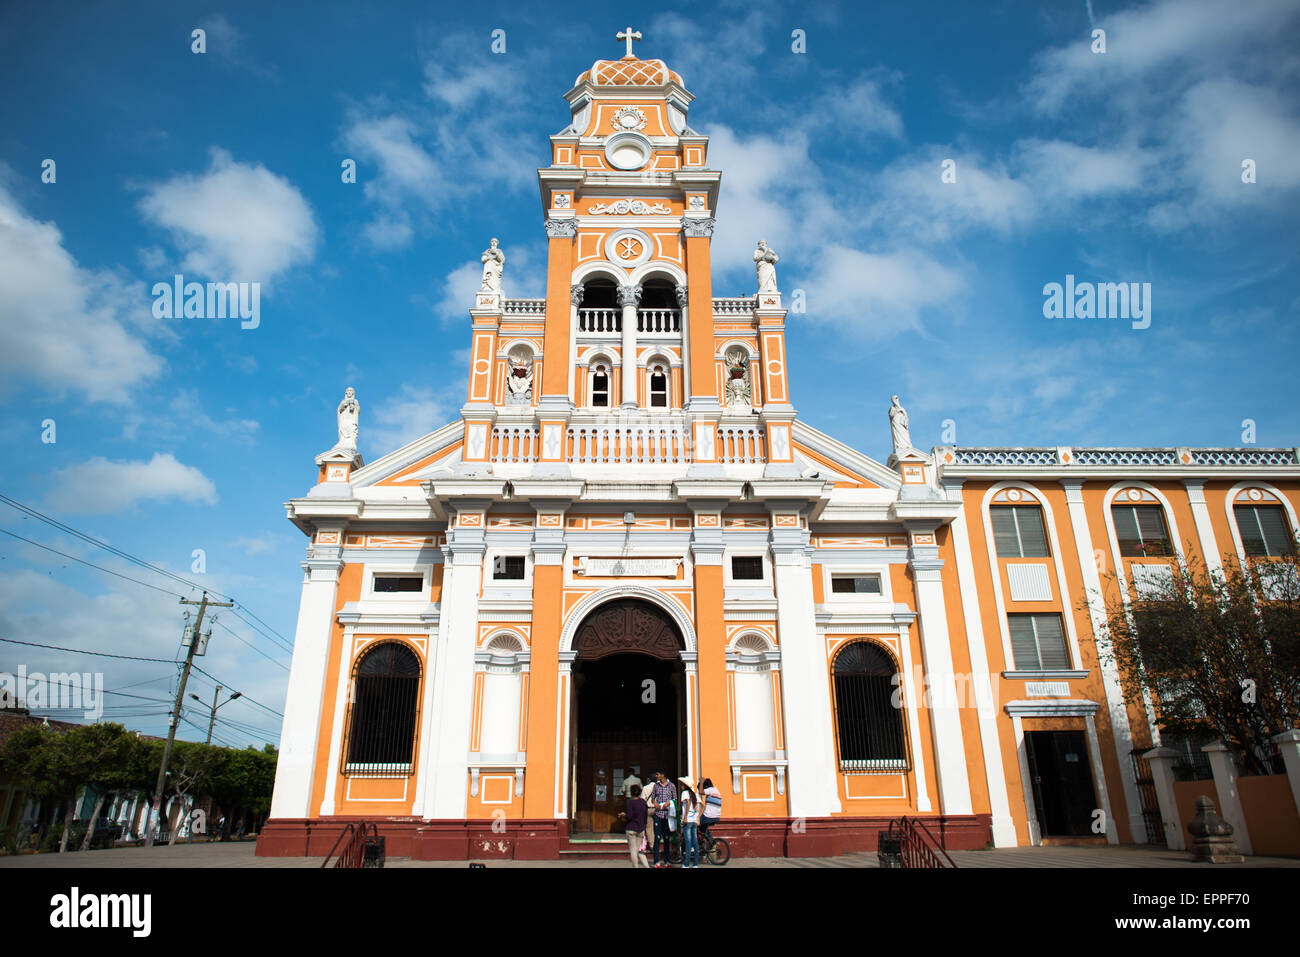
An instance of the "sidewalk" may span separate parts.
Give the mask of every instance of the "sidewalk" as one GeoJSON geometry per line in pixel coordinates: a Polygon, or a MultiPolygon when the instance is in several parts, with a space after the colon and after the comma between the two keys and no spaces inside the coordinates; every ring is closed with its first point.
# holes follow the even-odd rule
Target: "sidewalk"
{"type": "MultiPolygon", "coordinates": [[[[0,857],[0,868],[246,868],[320,868],[321,858],[293,858],[255,857],[253,841],[234,843],[208,843],[155,848],[129,847],[61,854],[51,853],[0,857]]],[[[1026,848],[949,852],[959,868],[1184,868],[1219,872],[1239,868],[1300,867],[1300,859],[1247,857],[1242,864],[1195,864],[1186,853],[1141,846],[1026,848]]],[[[701,870],[723,871],[734,868],[877,868],[875,852],[851,854],[833,858],[735,858],[724,868],[701,866],[701,870]]],[[[483,862],[487,868],[629,868],[628,860],[621,857],[611,860],[514,861],[489,860],[483,862]]],[[[387,868],[467,868],[467,861],[412,861],[408,859],[389,859],[387,868]]]]}

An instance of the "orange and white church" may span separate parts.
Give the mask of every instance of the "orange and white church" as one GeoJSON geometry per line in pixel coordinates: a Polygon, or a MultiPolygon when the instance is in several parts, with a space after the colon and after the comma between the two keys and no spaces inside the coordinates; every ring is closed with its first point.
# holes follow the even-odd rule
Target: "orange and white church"
{"type": "Polygon", "coordinates": [[[319,456],[316,487],[287,503],[288,517],[309,539],[273,802],[258,854],[325,854],[348,822],[376,821],[391,854],[427,859],[548,858],[616,840],[627,776],[709,777],[724,795],[722,834],[738,855],[803,856],[872,849],[890,818],[917,817],[950,849],[1060,842],[1142,843],[1159,835],[1159,815],[1134,755],[1161,743],[1149,709],[1098,650],[1098,625],[1181,555],[1217,567],[1269,549],[1296,529],[1300,473],[1296,449],[914,447],[899,398],[887,407],[894,454],[881,464],[801,421],[788,386],[789,356],[775,250],[758,241],[754,295],[715,298],[710,249],[723,173],[709,165],[709,139],[687,124],[692,95],[665,62],[628,56],[595,62],[566,93],[572,122],[551,140],[551,164],[538,174],[549,257],[544,298],[509,298],[505,253],[493,239],[470,313],[472,340],[468,394],[459,419],[366,465],[357,450],[361,406],[350,389],[338,409],[338,444],[319,456]],[[1103,582],[1096,555],[1117,573],[1103,582]]]}

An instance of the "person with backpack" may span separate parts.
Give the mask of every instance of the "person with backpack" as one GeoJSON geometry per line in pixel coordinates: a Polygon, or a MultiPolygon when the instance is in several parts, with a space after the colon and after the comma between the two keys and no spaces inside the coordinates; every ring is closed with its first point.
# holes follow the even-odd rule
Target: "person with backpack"
{"type": "Polygon", "coordinates": [[[702,798],[701,814],[699,828],[702,843],[709,839],[709,829],[720,821],[722,813],[722,799],[720,791],[715,787],[710,778],[704,778],[699,785],[702,798]]]}

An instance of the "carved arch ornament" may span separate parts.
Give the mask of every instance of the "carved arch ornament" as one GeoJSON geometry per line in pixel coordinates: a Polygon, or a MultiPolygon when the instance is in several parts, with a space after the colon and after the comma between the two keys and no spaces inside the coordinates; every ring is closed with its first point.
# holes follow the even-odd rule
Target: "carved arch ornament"
{"type": "Polygon", "coordinates": [[[573,649],[581,660],[593,660],[620,653],[642,653],[662,660],[677,661],[684,646],[678,628],[669,613],[653,604],[634,598],[621,598],[602,604],[586,616],[578,628],[573,641],[573,649]]]}

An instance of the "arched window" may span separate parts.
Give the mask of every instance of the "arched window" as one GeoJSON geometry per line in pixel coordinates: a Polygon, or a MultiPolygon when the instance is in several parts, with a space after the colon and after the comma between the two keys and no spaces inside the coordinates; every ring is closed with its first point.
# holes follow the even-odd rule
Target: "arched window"
{"type": "Polygon", "coordinates": [[[1128,504],[1117,502],[1110,507],[1121,557],[1171,557],[1174,553],[1162,506],[1158,504],[1128,504]]]}
{"type": "Polygon", "coordinates": [[[610,404],[610,368],[608,363],[603,360],[599,360],[592,365],[591,378],[591,407],[608,408],[610,404]]]}
{"type": "Polygon", "coordinates": [[[412,771],[415,737],[418,718],[421,669],[419,659],[409,647],[399,642],[388,641],[372,646],[360,658],[354,668],[351,711],[344,748],[345,762],[344,773],[354,776],[388,776],[408,774],[412,771]]]}
{"type": "Polygon", "coordinates": [[[837,736],[841,771],[872,771],[905,770],[908,766],[903,723],[901,687],[893,660],[885,650],[872,642],[852,641],[836,655],[833,668],[837,736]]]}
{"type": "Polygon", "coordinates": [[[1247,557],[1279,557],[1296,550],[1296,540],[1290,528],[1283,507],[1278,504],[1247,504],[1234,504],[1233,510],[1243,549],[1247,557]]]}
{"type": "Polygon", "coordinates": [[[656,361],[651,363],[649,370],[649,405],[653,408],[665,408],[669,407],[668,386],[669,377],[667,365],[661,361],[656,361]]]}

